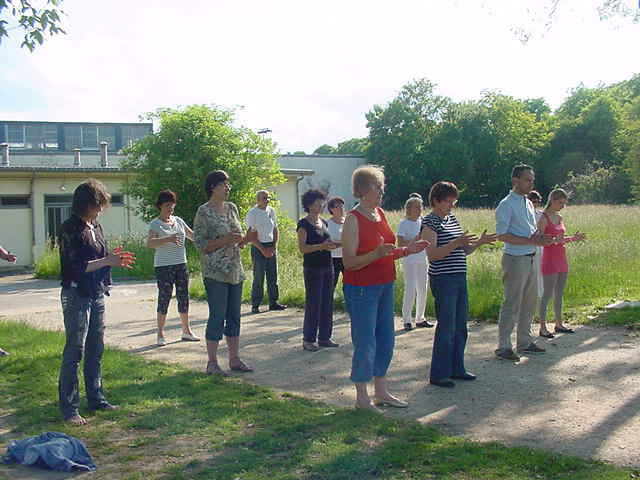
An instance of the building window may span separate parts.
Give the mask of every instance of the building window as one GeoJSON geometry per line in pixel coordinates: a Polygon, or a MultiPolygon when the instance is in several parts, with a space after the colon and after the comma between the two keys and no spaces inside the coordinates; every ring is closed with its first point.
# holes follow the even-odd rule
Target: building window
{"type": "Polygon", "coordinates": [[[122,134],[122,148],[130,146],[138,140],[151,133],[151,129],[147,126],[122,126],[121,130],[122,134]]]}
{"type": "Polygon", "coordinates": [[[50,240],[55,241],[58,237],[60,229],[62,223],[71,216],[72,194],[63,194],[61,195],[45,195],[44,201],[45,205],[45,213],[46,235],[50,240]]]}
{"type": "Polygon", "coordinates": [[[0,197],[0,208],[30,208],[30,195],[4,195],[0,197]]]}
{"type": "Polygon", "coordinates": [[[106,141],[108,145],[107,149],[111,151],[116,149],[116,134],[115,130],[116,130],[114,126],[98,126],[98,142],[100,143],[106,141]]]}
{"type": "Polygon", "coordinates": [[[111,195],[111,205],[114,206],[124,206],[124,195],[119,193],[116,193],[111,195]]]}
{"type": "Polygon", "coordinates": [[[69,125],[64,127],[65,147],[67,150],[71,150],[75,148],[79,148],[85,150],[98,150],[98,126],[82,125],[78,126],[74,125],[69,125]]]}
{"type": "Polygon", "coordinates": [[[8,144],[10,148],[25,148],[25,126],[17,124],[5,124],[6,131],[5,132],[8,144]]]}

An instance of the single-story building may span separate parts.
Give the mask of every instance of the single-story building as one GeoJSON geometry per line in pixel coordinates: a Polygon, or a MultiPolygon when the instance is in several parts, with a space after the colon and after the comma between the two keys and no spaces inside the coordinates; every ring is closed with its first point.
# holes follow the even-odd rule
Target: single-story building
{"type": "MultiPolygon", "coordinates": [[[[152,123],[17,122],[0,120],[0,224],[4,227],[0,235],[0,244],[18,256],[18,266],[30,266],[44,249],[48,239],[56,238],[60,224],[70,215],[72,194],[77,185],[92,176],[103,182],[112,195],[112,207],[105,211],[100,220],[106,231],[121,235],[146,234],[148,225],[134,213],[135,200],[126,195],[126,185],[136,174],[120,168],[123,148],[153,131],[152,123]]],[[[310,188],[320,188],[330,196],[339,195],[345,198],[348,207],[354,204],[350,184],[351,173],[357,166],[364,163],[364,157],[329,155],[283,155],[278,160],[287,182],[273,188],[283,210],[295,221],[303,215],[300,200],[301,195],[310,188]]],[[[0,263],[0,269],[7,268],[9,264],[0,263]]]]}

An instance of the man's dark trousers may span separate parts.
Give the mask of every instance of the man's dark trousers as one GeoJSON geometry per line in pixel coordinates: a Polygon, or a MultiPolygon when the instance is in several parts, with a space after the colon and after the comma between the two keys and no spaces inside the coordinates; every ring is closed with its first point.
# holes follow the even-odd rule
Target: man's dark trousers
{"type": "MultiPolygon", "coordinates": [[[[259,306],[262,302],[264,291],[264,278],[266,273],[269,305],[272,306],[277,304],[279,297],[277,278],[277,255],[275,254],[269,258],[265,257],[256,246],[252,246],[251,253],[253,265],[252,304],[254,308],[259,306]]],[[[274,242],[266,242],[260,244],[264,247],[274,247],[274,242]]]]}

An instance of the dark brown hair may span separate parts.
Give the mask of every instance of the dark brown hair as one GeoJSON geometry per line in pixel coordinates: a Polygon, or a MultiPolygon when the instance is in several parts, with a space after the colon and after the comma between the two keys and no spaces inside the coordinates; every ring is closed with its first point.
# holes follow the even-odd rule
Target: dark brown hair
{"type": "Polygon", "coordinates": [[[536,201],[542,203],[542,198],[541,194],[537,191],[535,190],[531,190],[527,196],[528,199],[533,202],[536,201]]]}
{"type": "Polygon", "coordinates": [[[158,209],[160,209],[162,204],[167,203],[177,203],[177,196],[172,190],[168,189],[164,189],[159,192],[157,199],[155,204],[158,209]]]}
{"type": "Polygon", "coordinates": [[[440,202],[448,198],[452,197],[459,198],[459,191],[457,187],[454,183],[446,181],[439,181],[432,186],[429,193],[429,203],[433,208],[435,201],[440,202]]]}
{"type": "Polygon", "coordinates": [[[526,164],[519,164],[515,166],[514,166],[512,170],[512,173],[511,177],[514,178],[520,178],[523,172],[525,171],[529,171],[533,172],[534,171],[533,167],[530,166],[526,164]]]}
{"type": "Polygon", "coordinates": [[[343,198],[339,196],[335,196],[337,197],[333,197],[328,201],[327,205],[327,209],[331,215],[332,213],[333,215],[332,209],[337,207],[339,205],[337,204],[342,204],[344,206],[345,202],[343,198]]]}
{"type": "Polygon", "coordinates": [[[206,178],[204,184],[204,189],[208,199],[210,197],[212,192],[219,184],[229,180],[228,174],[223,170],[216,170],[209,173],[206,178]]]}
{"type": "Polygon", "coordinates": [[[72,210],[75,215],[82,217],[86,215],[89,211],[89,209],[109,206],[111,197],[103,183],[93,178],[89,178],[83,183],[78,186],[74,191],[72,202],[72,210]]]}
{"type": "Polygon", "coordinates": [[[303,194],[301,199],[303,208],[305,212],[309,213],[309,208],[316,200],[320,199],[324,200],[326,197],[325,193],[318,189],[310,189],[303,194]]]}

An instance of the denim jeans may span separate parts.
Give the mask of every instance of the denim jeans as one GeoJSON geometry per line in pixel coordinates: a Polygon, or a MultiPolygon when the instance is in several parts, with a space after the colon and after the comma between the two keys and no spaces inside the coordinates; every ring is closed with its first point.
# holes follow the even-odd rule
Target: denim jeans
{"type": "Polygon", "coordinates": [[[305,310],[303,328],[303,340],[306,342],[326,341],[331,339],[333,324],[333,269],[331,265],[330,267],[304,267],[305,299],[305,310]]]}
{"type": "Polygon", "coordinates": [[[364,286],[344,285],[344,295],[347,309],[351,319],[351,336],[354,349],[352,363],[351,380],[357,383],[370,381],[374,377],[385,377],[393,355],[395,338],[394,325],[394,281],[382,285],[364,286]]]}
{"type": "Polygon", "coordinates": [[[430,379],[438,381],[448,378],[453,375],[463,375],[466,371],[464,365],[464,354],[468,333],[467,329],[468,307],[467,281],[465,273],[454,274],[436,275],[430,277],[430,283],[434,300],[437,320],[431,364],[430,379]]]}
{"type": "Polygon", "coordinates": [[[65,419],[78,415],[79,401],[78,367],[84,353],[84,362],[83,366],[85,386],[88,403],[90,408],[98,408],[107,402],[102,391],[101,372],[101,361],[104,348],[104,321],[105,307],[104,296],[101,294],[94,298],[80,296],[76,287],[61,289],[61,299],[66,338],[59,378],[59,407],[65,419]]]}
{"type": "MultiPolygon", "coordinates": [[[[253,278],[251,298],[252,306],[257,308],[262,302],[264,291],[264,278],[266,273],[267,285],[267,290],[270,307],[277,304],[279,298],[277,262],[277,253],[269,258],[264,256],[256,246],[251,246],[251,254],[253,266],[253,278]]],[[[264,246],[273,246],[273,242],[263,243],[264,246]]]]}
{"type": "Polygon", "coordinates": [[[221,341],[223,334],[228,337],[238,337],[240,333],[240,320],[242,288],[243,283],[233,284],[218,281],[210,278],[204,277],[203,279],[209,307],[209,314],[205,336],[206,340],[211,341],[221,341]]]}

